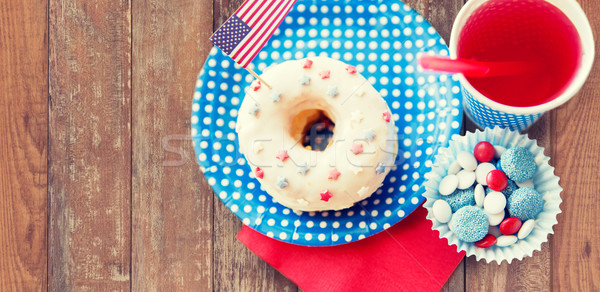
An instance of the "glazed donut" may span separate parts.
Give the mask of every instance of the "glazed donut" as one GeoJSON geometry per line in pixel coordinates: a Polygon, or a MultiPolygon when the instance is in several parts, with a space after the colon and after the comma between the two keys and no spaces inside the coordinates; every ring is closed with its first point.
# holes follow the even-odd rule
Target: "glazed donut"
{"type": "Polygon", "coordinates": [[[389,108],[376,89],[353,67],[333,59],[322,57],[314,57],[301,60],[291,60],[269,67],[260,77],[273,88],[271,89],[255,80],[246,91],[246,95],[239,110],[236,128],[238,134],[239,148],[265,191],[281,204],[294,210],[309,211],[337,210],[347,208],[368,197],[379,188],[394,163],[397,152],[397,133],[389,108]],[[322,151],[312,150],[302,144],[306,129],[321,115],[326,116],[335,125],[329,145],[322,151]]]}

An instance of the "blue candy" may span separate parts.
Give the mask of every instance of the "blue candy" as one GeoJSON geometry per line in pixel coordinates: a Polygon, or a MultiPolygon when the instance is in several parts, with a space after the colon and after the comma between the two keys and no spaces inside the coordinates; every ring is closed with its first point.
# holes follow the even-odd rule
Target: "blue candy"
{"type": "Polygon", "coordinates": [[[484,211],[481,208],[473,206],[465,206],[460,209],[455,213],[454,213],[450,222],[450,227],[451,229],[461,241],[468,242],[475,242],[484,238],[488,234],[489,224],[488,218],[484,211]]]}
{"type": "Polygon", "coordinates": [[[475,205],[474,191],[474,187],[470,187],[470,188],[462,190],[458,189],[454,191],[454,192],[447,196],[442,196],[443,201],[444,200],[451,206],[452,212],[455,212],[463,207],[475,205]]]}
{"type": "Polygon", "coordinates": [[[531,178],[537,170],[537,166],[535,162],[534,158],[530,151],[523,147],[516,146],[509,149],[504,152],[501,156],[500,164],[503,171],[504,171],[508,178],[516,182],[522,182],[531,178]]]}
{"type": "Polygon", "coordinates": [[[499,160],[495,163],[496,169],[501,170],[503,171],[501,165],[501,160],[499,160]]]}
{"type": "Polygon", "coordinates": [[[507,206],[509,212],[511,216],[519,218],[523,222],[530,219],[534,219],[543,209],[544,201],[541,194],[534,189],[529,187],[523,187],[514,191],[508,199],[507,206]]]}
{"type": "MultiPolygon", "coordinates": [[[[519,188],[517,184],[513,181],[509,179],[508,182],[508,183],[505,189],[501,191],[505,196],[508,200],[508,198],[513,192],[519,188]]],[[[486,187],[485,190],[486,191],[486,195],[490,193],[495,191],[493,190],[488,187],[486,187]]]]}

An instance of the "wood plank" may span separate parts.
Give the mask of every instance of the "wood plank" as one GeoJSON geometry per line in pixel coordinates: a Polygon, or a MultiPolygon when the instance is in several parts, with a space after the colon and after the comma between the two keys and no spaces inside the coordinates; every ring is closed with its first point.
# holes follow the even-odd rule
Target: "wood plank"
{"type": "Polygon", "coordinates": [[[50,198],[49,233],[49,291],[130,290],[130,237],[131,155],[130,110],[131,58],[130,4],[123,1],[101,1],[51,0],[49,12],[49,77],[50,81],[49,136],[49,194],[50,198]]]}
{"type": "Polygon", "coordinates": [[[195,157],[190,135],[190,118],[192,98],[197,75],[211,47],[208,39],[212,32],[212,0],[150,0],[133,2],[133,135],[132,280],[132,291],[212,291],[212,214],[213,194],[200,172],[195,157]]]}
{"type": "Polygon", "coordinates": [[[47,170],[48,70],[47,63],[48,53],[47,30],[47,2],[34,1],[30,0],[22,1],[0,0],[0,58],[2,65],[0,72],[0,134],[0,232],[0,291],[37,291],[45,289],[47,280],[47,251],[46,247],[47,229],[47,170]]]}
{"type": "MultiPolygon", "coordinates": [[[[595,62],[592,72],[579,95],[552,113],[552,124],[555,130],[553,141],[555,145],[551,162],[556,168],[556,174],[561,178],[560,185],[565,189],[561,195],[563,201],[561,205],[562,213],[558,217],[559,224],[555,228],[553,262],[553,280],[555,291],[600,291],[600,283],[600,227],[597,223],[600,219],[600,205],[596,203],[600,189],[600,177],[597,171],[597,163],[600,159],[599,151],[600,147],[600,117],[598,113],[600,109],[600,100],[598,96],[600,85],[600,63],[595,62]]],[[[593,0],[579,0],[590,22],[594,32],[600,31],[600,2],[593,0]]],[[[596,56],[600,56],[600,44],[596,35],[596,56]]]]}
{"type": "MultiPolygon", "coordinates": [[[[296,285],[282,275],[276,270],[251,252],[235,238],[242,225],[239,219],[228,210],[220,200],[214,199],[214,287],[214,291],[297,291],[296,285]]],[[[214,0],[214,16],[213,29],[216,30],[241,4],[243,0],[214,0]]]]}

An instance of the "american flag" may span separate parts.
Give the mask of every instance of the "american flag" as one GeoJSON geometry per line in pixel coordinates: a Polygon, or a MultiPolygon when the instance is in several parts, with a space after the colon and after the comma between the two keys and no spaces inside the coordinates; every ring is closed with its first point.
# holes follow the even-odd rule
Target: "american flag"
{"type": "Polygon", "coordinates": [[[264,46],[296,2],[296,0],[246,0],[228,20],[211,36],[210,41],[212,42],[235,61],[245,68],[254,58],[264,46]]]}

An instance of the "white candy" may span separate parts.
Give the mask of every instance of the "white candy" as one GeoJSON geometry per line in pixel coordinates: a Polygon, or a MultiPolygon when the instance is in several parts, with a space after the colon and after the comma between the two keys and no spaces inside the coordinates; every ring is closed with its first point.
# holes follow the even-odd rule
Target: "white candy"
{"type": "Polygon", "coordinates": [[[489,214],[495,214],[499,213],[504,210],[506,206],[507,200],[506,202],[506,198],[503,193],[497,192],[491,192],[485,196],[484,203],[484,210],[489,214]]]}
{"type": "Polygon", "coordinates": [[[535,225],[535,220],[533,219],[529,219],[523,223],[517,235],[518,239],[523,239],[527,237],[531,232],[533,229],[535,225]]]}
{"type": "Polygon", "coordinates": [[[500,224],[503,220],[505,216],[505,212],[503,209],[502,211],[496,214],[490,214],[486,212],[487,218],[488,216],[489,225],[492,226],[496,226],[500,224]]]}
{"type": "Polygon", "coordinates": [[[466,189],[472,186],[476,180],[476,176],[474,172],[462,169],[456,176],[458,179],[458,188],[461,189],[466,189]]]}
{"type": "Polygon", "coordinates": [[[496,169],[496,168],[493,164],[486,162],[478,165],[476,171],[475,169],[476,179],[477,183],[478,183],[484,186],[487,186],[486,178],[488,173],[491,171],[496,169]]]}
{"type": "Polygon", "coordinates": [[[494,146],[495,152],[494,158],[497,160],[500,159],[501,155],[507,150],[505,147],[501,146],[494,146]]]}
{"type": "Polygon", "coordinates": [[[449,166],[448,171],[448,175],[453,174],[457,174],[462,168],[458,162],[456,161],[455,161],[449,166]]]}
{"type": "Polygon", "coordinates": [[[464,170],[473,171],[477,168],[477,161],[473,154],[469,152],[465,151],[462,151],[457,154],[457,160],[456,160],[459,164],[464,170]]]}
{"type": "Polygon", "coordinates": [[[530,179],[522,182],[518,182],[516,183],[519,188],[524,187],[528,187],[535,188],[533,182],[533,181],[534,180],[530,179]]]}
{"type": "Polygon", "coordinates": [[[511,235],[503,235],[498,237],[496,242],[496,246],[503,247],[511,245],[517,242],[518,239],[517,236],[511,235]]]}
{"type": "Polygon", "coordinates": [[[458,186],[459,182],[458,177],[455,175],[448,175],[441,180],[438,189],[440,194],[445,196],[449,195],[455,191],[458,186]]]}
{"type": "Polygon", "coordinates": [[[432,210],[433,215],[438,221],[442,223],[446,223],[449,222],[452,216],[452,211],[450,206],[446,201],[439,199],[441,200],[436,200],[433,205],[432,210]]]}
{"type": "Polygon", "coordinates": [[[482,185],[480,184],[475,185],[474,194],[475,201],[477,206],[481,208],[483,206],[485,195],[485,191],[482,185]]]}

